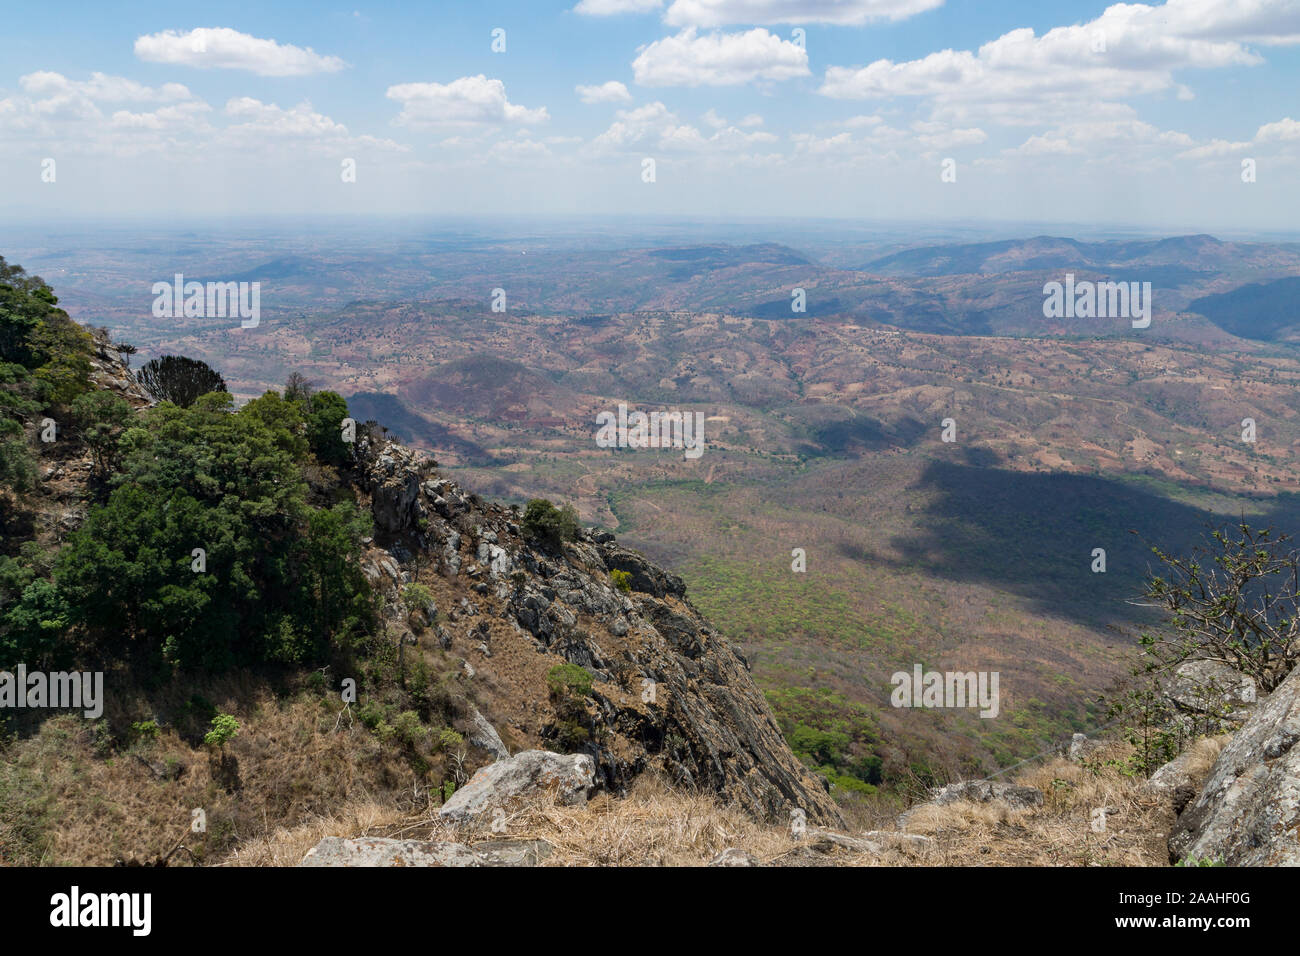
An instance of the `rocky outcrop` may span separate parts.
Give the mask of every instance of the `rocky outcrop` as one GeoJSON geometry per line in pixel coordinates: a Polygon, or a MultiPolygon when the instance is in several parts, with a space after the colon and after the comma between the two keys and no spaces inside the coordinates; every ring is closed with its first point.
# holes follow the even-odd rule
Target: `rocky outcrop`
{"type": "Polygon", "coordinates": [[[1300,746],[1300,669],[1296,669],[1263,701],[1220,753],[1197,797],[1183,810],[1169,839],[1171,861],[1188,857],[1216,859],[1230,865],[1300,865],[1300,746]]]}
{"type": "Polygon", "coordinates": [[[493,814],[497,809],[510,810],[543,793],[552,795],[559,804],[567,806],[584,803],[595,784],[593,760],[585,754],[563,755],[534,749],[495,762],[478,770],[466,785],[456,791],[438,812],[442,820],[453,823],[465,823],[493,814]]]}
{"type": "Polygon", "coordinates": [[[469,846],[462,843],[430,841],[407,841],[382,838],[347,839],[327,837],[309,851],[298,866],[305,867],[502,867],[535,866],[550,855],[552,847],[544,841],[493,841],[469,846]]]}
{"type": "Polygon", "coordinates": [[[402,581],[440,578],[439,620],[426,631],[427,640],[463,660],[489,714],[518,713],[511,727],[534,747],[578,751],[592,759],[595,786],[618,793],[648,769],[662,772],[674,785],[712,790],[763,818],[784,820],[798,808],[814,823],[837,825],[843,823],[824,783],[794,758],[744,660],[688,601],[683,580],[622,545],[607,530],[582,531],[576,540],[553,549],[523,538],[519,511],[479,500],[437,473],[435,461],[388,439],[359,433],[355,456],[358,491],[369,496],[376,527],[375,554],[367,557],[368,574],[396,601],[402,581]],[[560,715],[545,674],[562,661],[585,669],[592,689],[560,715]],[[610,576],[613,570],[627,572],[632,592],[620,591],[610,576]]]}

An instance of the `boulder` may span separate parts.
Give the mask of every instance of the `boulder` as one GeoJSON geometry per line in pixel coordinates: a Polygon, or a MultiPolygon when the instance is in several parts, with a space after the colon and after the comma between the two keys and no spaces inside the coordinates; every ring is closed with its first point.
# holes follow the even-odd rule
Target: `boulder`
{"type": "Polygon", "coordinates": [[[442,820],[454,823],[464,823],[492,813],[497,807],[506,807],[546,793],[553,793],[560,805],[584,804],[594,784],[595,768],[591,757],[584,754],[564,755],[532,749],[498,761],[482,768],[444,804],[438,814],[442,820]]]}
{"type": "Polygon", "coordinates": [[[509,757],[508,751],[496,730],[483,716],[478,710],[471,705],[468,717],[469,727],[465,738],[470,744],[492,753],[495,758],[504,759],[509,757]]]}
{"type": "Polygon", "coordinates": [[[1300,668],[1296,669],[1260,704],[1219,755],[1197,797],[1183,810],[1168,841],[1171,861],[1188,857],[1217,859],[1234,866],[1300,866],[1300,748],[1295,746],[1300,739],[1300,668]]]}

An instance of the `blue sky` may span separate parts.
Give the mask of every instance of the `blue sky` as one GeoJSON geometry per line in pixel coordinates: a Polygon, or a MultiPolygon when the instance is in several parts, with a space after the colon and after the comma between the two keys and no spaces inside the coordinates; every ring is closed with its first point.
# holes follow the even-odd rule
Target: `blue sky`
{"type": "Polygon", "coordinates": [[[1162,4],[933,0],[532,0],[525,2],[394,3],[327,8],[317,4],[203,3],[63,4],[25,20],[11,13],[0,41],[0,212],[11,216],[162,217],[323,213],[690,215],[1008,220],[1115,223],[1212,231],[1294,228],[1300,189],[1300,0],[1170,0],[1162,4]],[[505,52],[493,52],[492,30],[504,29],[505,52]],[[1254,182],[1243,182],[1243,163],[1253,166],[1254,182]]]}

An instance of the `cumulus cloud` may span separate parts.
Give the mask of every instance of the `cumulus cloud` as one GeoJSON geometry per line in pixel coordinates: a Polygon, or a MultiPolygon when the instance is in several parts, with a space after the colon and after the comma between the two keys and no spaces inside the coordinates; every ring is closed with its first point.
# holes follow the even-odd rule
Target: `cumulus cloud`
{"type": "Polygon", "coordinates": [[[166,129],[195,129],[197,120],[203,115],[211,111],[211,107],[205,102],[198,100],[189,100],[181,103],[161,107],[157,110],[145,112],[133,112],[126,110],[119,110],[113,113],[110,121],[113,127],[121,129],[143,129],[160,131],[166,129]]]}
{"type": "Polygon", "coordinates": [[[669,25],[712,27],[731,24],[824,23],[842,25],[860,25],[873,21],[896,21],[942,6],[944,0],[674,0],[664,18],[669,25]]]}
{"type": "Polygon", "coordinates": [[[699,36],[693,27],[652,43],[642,49],[632,64],[636,83],[647,86],[737,85],[758,81],[778,81],[809,75],[807,52],[800,46],[758,27],[746,32],[729,34],[715,33],[699,36]]]}
{"type": "Polygon", "coordinates": [[[195,67],[245,70],[263,76],[298,76],[342,70],[348,65],[338,57],[319,55],[312,50],[248,35],[229,28],[198,28],[185,32],[170,30],[138,37],[134,46],[135,55],[143,61],[195,67]]]}
{"type": "Polygon", "coordinates": [[[387,91],[386,96],[402,104],[402,110],[396,120],[397,124],[414,127],[474,125],[516,123],[530,124],[548,121],[549,115],[545,107],[530,109],[509,102],[503,81],[480,75],[461,77],[447,84],[431,83],[409,83],[392,86],[387,91]]]}
{"type": "Polygon", "coordinates": [[[612,102],[629,101],[631,97],[627,87],[621,81],[608,81],[599,85],[579,85],[574,88],[583,104],[594,104],[612,102]]]}
{"type": "Polygon", "coordinates": [[[1300,122],[1288,117],[1276,122],[1263,125],[1258,129],[1255,139],[1259,142],[1292,141],[1300,139],[1300,122]]]}
{"type": "Polygon", "coordinates": [[[603,133],[594,139],[592,145],[598,151],[615,151],[636,148],[650,148],[669,151],[701,151],[706,150],[739,151],[761,144],[777,141],[777,136],[762,131],[748,132],[730,125],[719,128],[712,135],[706,136],[696,127],[684,123],[661,102],[656,102],[634,109],[617,111],[615,122],[603,133]]]}
{"type": "Polygon", "coordinates": [[[1173,90],[1182,99],[1191,92],[1172,78],[1176,70],[1258,65],[1263,59],[1246,45],[1268,35],[1271,43],[1300,43],[1300,3],[1295,0],[1254,0],[1247,4],[1230,4],[1205,0],[1171,0],[1163,5],[1115,4],[1089,23],[1051,29],[1040,37],[1030,27],[1011,31],[973,51],[945,49],[911,61],[878,60],[860,68],[829,67],[819,92],[828,97],[847,99],[929,97],[955,115],[981,109],[1008,122],[1026,122],[1048,105],[1056,108],[1173,90]]]}

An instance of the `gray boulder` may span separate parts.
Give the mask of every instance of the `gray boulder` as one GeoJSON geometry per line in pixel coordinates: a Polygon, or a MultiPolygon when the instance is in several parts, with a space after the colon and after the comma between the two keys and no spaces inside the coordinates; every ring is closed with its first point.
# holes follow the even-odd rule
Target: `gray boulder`
{"type": "Polygon", "coordinates": [[[1300,668],[1296,669],[1258,707],[1219,755],[1197,797],[1182,812],[1169,839],[1171,861],[1187,857],[1219,859],[1230,866],[1300,866],[1300,755],[1296,744],[1300,739],[1300,668]]]}
{"type": "Polygon", "coordinates": [[[488,722],[478,710],[471,705],[470,712],[468,716],[469,728],[465,738],[470,744],[491,753],[498,759],[504,759],[509,757],[508,751],[495,728],[488,722]]]}
{"type": "Polygon", "coordinates": [[[456,791],[439,811],[440,819],[454,823],[467,822],[491,813],[498,807],[506,807],[552,791],[561,805],[583,804],[594,785],[595,767],[591,757],[584,754],[562,755],[546,751],[533,750],[522,752],[484,767],[477,771],[465,786],[456,791]]]}

